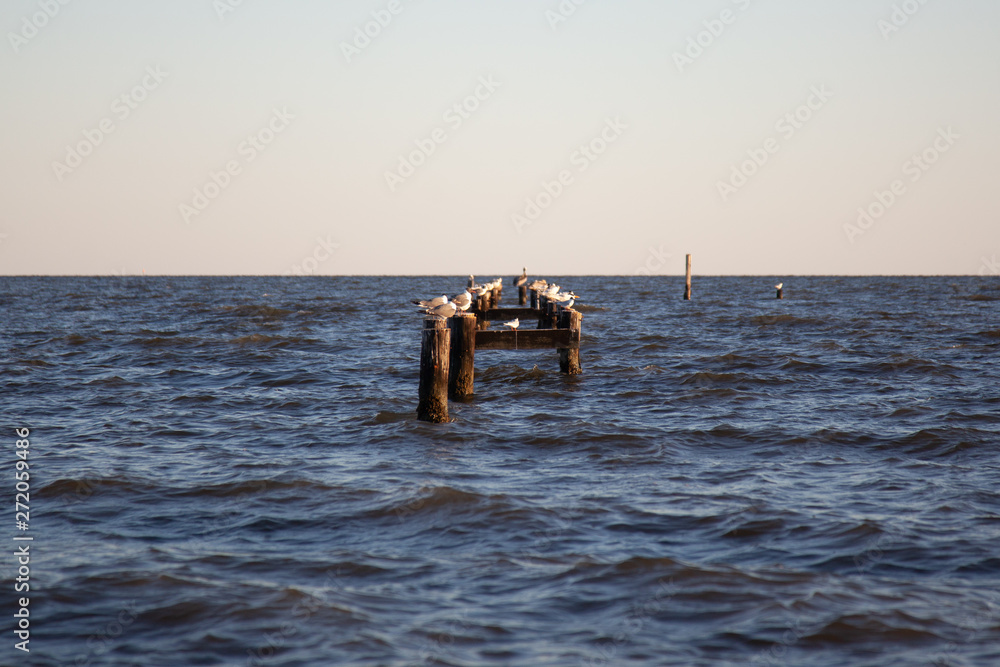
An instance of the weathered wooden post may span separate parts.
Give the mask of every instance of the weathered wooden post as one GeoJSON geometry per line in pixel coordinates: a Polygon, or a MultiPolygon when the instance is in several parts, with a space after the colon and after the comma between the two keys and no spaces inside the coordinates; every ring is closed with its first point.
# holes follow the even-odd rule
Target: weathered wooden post
{"type": "Polygon", "coordinates": [[[560,307],[558,303],[554,301],[548,301],[546,305],[547,320],[547,324],[546,328],[553,329],[558,328],[559,322],[559,311],[560,307]]]}
{"type": "Polygon", "coordinates": [[[691,300],[692,296],[692,254],[686,254],[686,285],[684,295],[684,300],[691,300]]]}
{"type": "Polygon", "coordinates": [[[434,423],[444,423],[449,421],[448,404],[448,393],[450,358],[450,330],[445,320],[437,319],[427,319],[422,334],[419,387],[417,415],[419,420],[434,423]]]}
{"type": "Polygon", "coordinates": [[[474,275],[469,275],[468,284],[468,288],[473,288],[475,285],[475,279],[474,275]]]}
{"type": "Polygon", "coordinates": [[[547,312],[548,299],[545,295],[539,294],[537,296],[537,307],[540,312],[537,327],[539,329],[544,329],[549,328],[548,310],[547,312]]]}
{"type": "Polygon", "coordinates": [[[533,309],[537,309],[539,306],[539,295],[538,291],[534,289],[530,291],[530,307],[533,309]]]}
{"type": "Polygon", "coordinates": [[[502,286],[498,286],[492,290],[491,297],[491,307],[495,308],[498,307],[502,298],[502,286]]]}
{"type": "Polygon", "coordinates": [[[451,335],[450,345],[449,396],[452,400],[462,400],[472,396],[474,392],[474,373],[475,345],[477,326],[477,317],[472,314],[459,314],[449,320],[451,335]]]}
{"type": "Polygon", "coordinates": [[[779,283],[776,287],[776,299],[782,300],[783,298],[783,283],[779,283]]]}
{"type": "Polygon", "coordinates": [[[559,316],[559,329],[569,329],[572,333],[573,347],[559,349],[560,371],[565,374],[574,375],[583,373],[579,355],[579,345],[581,337],[582,323],[582,313],[571,309],[563,309],[559,316]]]}

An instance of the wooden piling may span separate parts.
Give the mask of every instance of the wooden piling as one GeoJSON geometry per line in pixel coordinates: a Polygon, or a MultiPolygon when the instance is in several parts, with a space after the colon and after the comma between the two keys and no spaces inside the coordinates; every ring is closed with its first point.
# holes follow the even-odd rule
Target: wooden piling
{"type": "Polygon", "coordinates": [[[547,313],[548,298],[544,296],[536,293],[537,299],[537,308],[540,312],[537,327],[539,329],[543,329],[550,328],[547,313]]]}
{"type": "Polygon", "coordinates": [[[686,285],[684,295],[684,300],[690,301],[692,298],[692,254],[686,254],[686,285]]]}
{"type": "Polygon", "coordinates": [[[434,423],[444,423],[449,421],[448,402],[448,394],[450,359],[450,344],[451,332],[446,321],[437,319],[427,319],[422,334],[418,406],[417,413],[419,420],[434,423]]]}
{"type": "Polygon", "coordinates": [[[519,292],[518,295],[518,305],[521,307],[525,307],[527,304],[527,285],[522,285],[518,287],[519,292]]]}
{"type": "Polygon", "coordinates": [[[780,300],[784,299],[783,298],[783,287],[780,287],[776,289],[776,298],[780,300]]]}
{"type": "Polygon", "coordinates": [[[449,324],[451,332],[450,345],[450,362],[448,395],[453,400],[464,400],[474,395],[474,378],[477,320],[476,316],[472,314],[459,314],[449,320],[449,324]]]}
{"type": "Polygon", "coordinates": [[[539,295],[538,291],[534,289],[530,291],[530,307],[534,309],[539,308],[539,295]]]}
{"type": "Polygon", "coordinates": [[[572,333],[572,339],[575,344],[568,348],[559,348],[560,371],[565,374],[574,375],[582,373],[582,367],[580,363],[579,348],[582,326],[582,313],[571,309],[562,309],[559,315],[559,329],[569,329],[572,333]]]}
{"type": "Polygon", "coordinates": [[[470,275],[468,281],[468,288],[472,289],[475,285],[475,279],[474,275],[470,275]]]}

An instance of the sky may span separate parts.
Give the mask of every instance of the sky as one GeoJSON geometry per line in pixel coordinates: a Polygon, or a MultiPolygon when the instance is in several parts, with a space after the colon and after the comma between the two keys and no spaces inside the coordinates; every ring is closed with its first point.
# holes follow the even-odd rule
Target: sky
{"type": "Polygon", "coordinates": [[[1000,275],[1000,84],[1000,4],[993,0],[614,0],[170,0],[5,0],[0,7],[0,275],[375,275],[516,275],[525,266],[531,275],[679,275],[688,252],[702,275],[1000,275]]]}

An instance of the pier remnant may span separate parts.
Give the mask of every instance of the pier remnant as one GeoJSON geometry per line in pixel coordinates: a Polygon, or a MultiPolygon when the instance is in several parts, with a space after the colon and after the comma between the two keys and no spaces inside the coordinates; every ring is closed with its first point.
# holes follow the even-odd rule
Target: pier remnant
{"type": "MultiPolygon", "coordinates": [[[[568,375],[581,374],[580,347],[583,314],[566,305],[576,298],[572,292],[558,294],[559,299],[549,298],[556,293],[550,289],[546,292],[547,281],[537,281],[527,288],[526,272],[514,283],[528,294],[519,294],[519,301],[526,303],[530,299],[531,307],[498,308],[502,290],[499,279],[479,291],[468,313],[458,312],[451,317],[433,316],[426,319],[422,333],[419,382],[418,419],[434,423],[449,422],[448,400],[467,400],[474,395],[474,382],[476,350],[527,350],[554,349],[558,352],[560,371],[568,375]],[[510,330],[489,330],[490,323],[496,321],[505,322],[510,330]],[[537,329],[519,329],[513,325],[537,320],[537,329]]],[[[475,279],[470,275],[468,283],[475,288],[475,279]]]]}

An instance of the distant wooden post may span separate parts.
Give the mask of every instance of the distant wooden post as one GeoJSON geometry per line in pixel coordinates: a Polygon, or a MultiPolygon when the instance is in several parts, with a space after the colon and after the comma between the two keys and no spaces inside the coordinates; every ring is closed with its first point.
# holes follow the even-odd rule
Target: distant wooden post
{"type": "Polygon", "coordinates": [[[684,300],[691,300],[692,296],[692,254],[686,254],[686,285],[684,295],[684,300]]]}
{"type": "Polygon", "coordinates": [[[522,285],[518,287],[519,292],[518,295],[518,305],[521,307],[525,307],[527,304],[527,285],[522,285]]]}
{"type": "Polygon", "coordinates": [[[417,411],[419,420],[434,423],[444,423],[449,421],[448,404],[448,393],[450,358],[450,331],[445,320],[427,319],[422,334],[418,406],[417,411]]]}
{"type": "Polygon", "coordinates": [[[539,296],[538,291],[534,289],[530,291],[530,306],[533,310],[539,308],[539,296]]]}
{"type": "Polygon", "coordinates": [[[559,316],[558,328],[571,330],[576,344],[573,348],[559,348],[560,370],[564,374],[574,375],[582,373],[579,355],[579,345],[582,327],[582,313],[571,309],[563,309],[559,316]]]}
{"type": "Polygon", "coordinates": [[[460,314],[450,319],[449,323],[451,331],[450,354],[449,387],[449,397],[453,400],[461,400],[466,399],[474,394],[474,374],[475,344],[477,325],[477,319],[475,315],[469,314],[460,314]]]}
{"type": "Polygon", "coordinates": [[[470,275],[468,281],[468,288],[473,288],[475,285],[475,277],[472,275],[470,275]]]}
{"type": "Polygon", "coordinates": [[[492,290],[491,297],[491,307],[495,308],[499,306],[502,296],[502,286],[498,286],[492,290]]]}
{"type": "Polygon", "coordinates": [[[783,299],[783,287],[779,287],[776,291],[776,298],[780,300],[783,299]]]}

